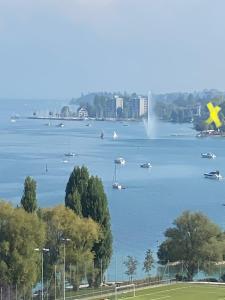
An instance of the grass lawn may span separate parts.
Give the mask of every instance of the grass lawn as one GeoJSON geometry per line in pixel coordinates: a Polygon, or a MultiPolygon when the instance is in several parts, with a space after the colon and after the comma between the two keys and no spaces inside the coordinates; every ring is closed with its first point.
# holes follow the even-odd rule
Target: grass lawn
{"type": "MultiPolygon", "coordinates": [[[[225,286],[218,286],[202,284],[184,284],[173,284],[161,287],[157,287],[136,291],[136,295],[135,300],[165,300],[169,299],[174,300],[225,300],[225,286]]],[[[123,299],[129,299],[133,298],[129,292],[129,295],[127,294],[118,295],[118,300],[123,299]]]]}

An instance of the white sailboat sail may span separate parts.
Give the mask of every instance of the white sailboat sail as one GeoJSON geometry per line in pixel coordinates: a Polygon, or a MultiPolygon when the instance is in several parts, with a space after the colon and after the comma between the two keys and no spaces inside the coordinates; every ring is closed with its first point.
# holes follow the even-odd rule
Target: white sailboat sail
{"type": "Polygon", "coordinates": [[[118,137],[117,133],[114,131],[113,134],[113,139],[117,139],[118,137]]]}

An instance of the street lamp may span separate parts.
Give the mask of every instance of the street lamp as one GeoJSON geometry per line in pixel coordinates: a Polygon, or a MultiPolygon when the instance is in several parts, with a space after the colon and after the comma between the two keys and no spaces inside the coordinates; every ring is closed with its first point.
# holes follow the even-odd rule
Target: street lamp
{"type": "Polygon", "coordinates": [[[38,248],[33,249],[36,251],[42,252],[42,257],[41,255],[42,259],[42,292],[41,296],[42,294],[41,299],[42,300],[44,299],[43,295],[45,294],[43,292],[44,286],[43,280],[44,282],[43,275],[43,268],[44,262],[43,258],[44,254],[45,253],[49,252],[49,249],[48,248],[44,248],[40,249],[38,248]]]}
{"type": "Polygon", "coordinates": [[[64,270],[63,274],[64,272],[63,277],[63,300],[67,299],[65,297],[65,270],[66,272],[65,267],[65,263],[66,253],[66,249],[65,247],[67,242],[71,241],[71,239],[67,238],[62,238],[61,241],[63,242],[64,248],[64,270]]]}

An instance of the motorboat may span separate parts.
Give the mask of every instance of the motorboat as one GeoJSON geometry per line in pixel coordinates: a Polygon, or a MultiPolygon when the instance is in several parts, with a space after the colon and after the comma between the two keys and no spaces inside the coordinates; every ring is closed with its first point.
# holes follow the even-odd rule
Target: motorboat
{"type": "Polygon", "coordinates": [[[208,152],[209,153],[201,153],[201,157],[204,158],[212,159],[216,158],[216,155],[212,153],[208,152]]]}
{"type": "Polygon", "coordinates": [[[204,172],[204,177],[209,179],[213,179],[218,180],[222,179],[222,177],[220,173],[218,172],[220,171],[211,171],[213,172],[205,173],[204,172]]]}
{"type": "Polygon", "coordinates": [[[139,166],[142,168],[151,168],[152,167],[150,163],[151,162],[146,162],[148,163],[144,163],[139,166]]]}
{"type": "Polygon", "coordinates": [[[61,123],[55,126],[62,128],[65,126],[63,123],[61,123]]]}
{"type": "Polygon", "coordinates": [[[69,152],[64,154],[66,157],[74,157],[78,155],[78,154],[72,152],[69,152]]]}
{"type": "Polygon", "coordinates": [[[70,161],[67,160],[63,160],[62,162],[66,164],[70,161]]]}
{"type": "Polygon", "coordinates": [[[114,131],[113,134],[113,139],[117,139],[118,137],[117,133],[114,131]]]}
{"type": "Polygon", "coordinates": [[[116,158],[114,161],[114,163],[117,164],[125,165],[126,162],[124,158],[120,157],[116,158]]]}

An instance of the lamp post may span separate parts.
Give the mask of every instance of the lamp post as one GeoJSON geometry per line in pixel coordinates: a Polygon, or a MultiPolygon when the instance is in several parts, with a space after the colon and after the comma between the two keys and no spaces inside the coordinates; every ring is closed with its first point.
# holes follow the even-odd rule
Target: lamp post
{"type": "Polygon", "coordinates": [[[49,252],[49,249],[47,248],[43,248],[41,249],[37,248],[33,250],[37,251],[42,252],[41,258],[42,262],[42,289],[41,289],[42,291],[41,296],[41,300],[45,299],[44,298],[44,291],[43,293],[44,288],[44,284],[43,280],[44,282],[43,275],[44,259],[43,260],[44,256],[44,252],[45,253],[49,252]]]}
{"type": "Polygon", "coordinates": [[[68,238],[62,238],[61,241],[63,242],[64,248],[64,252],[63,250],[64,254],[64,265],[63,280],[63,300],[67,299],[65,297],[65,270],[66,272],[65,268],[66,269],[65,265],[66,255],[66,242],[68,242],[72,240],[68,238]]]}

